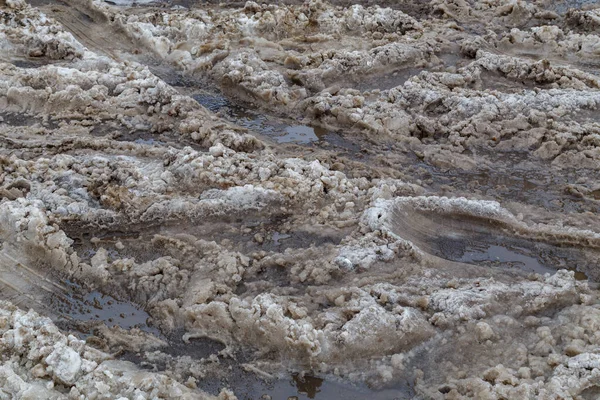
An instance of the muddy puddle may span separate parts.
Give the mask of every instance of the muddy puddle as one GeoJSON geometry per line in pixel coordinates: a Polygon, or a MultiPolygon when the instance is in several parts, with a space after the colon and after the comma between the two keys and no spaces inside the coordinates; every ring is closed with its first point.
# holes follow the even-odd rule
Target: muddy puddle
{"type": "Polygon", "coordinates": [[[102,323],[108,327],[119,327],[126,330],[136,328],[155,335],[160,336],[160,331],[148,324],[149,316],[140,306],[128,301],[120,301],[109,295],[104,294],[97,290],[89,291],[71,281],[66,280],[63,284],[67,288],[66,292],[59,296],[51,296],[49,305],[59,313],[58,322],[76,324],[72,327],[80,333],[80,337],[85,337],[93,332],[93,326],[97,323],[102,323]],[[86,329],[87,322],[93,322],[92,328],[86,329]]]}
{"type": "Polygon", "coordinates": [[[459,47],[451,46],[451,51],[445,51],[434,55],[435,62],[430,62],[431,65],[427,67],[423,66],[407,66],[378,74],[353,77],[344,82],[344,86],[351,87],[364,92],[376,90],[384,91],[404,85],[407,81],[425,71],[430,72],[442,72],[446,70],[450,70],[454,71],[469,64],[472,60],[461,55],[459,47]]]}
{"type": "Polygon", "coordinates": [[[289,143],[306,144],[320,140],[330,132],[322,128],[309,126],[288,121],[275,117],[270,116],[264,113],[233,104],[223,96],[209,93],[199,93],[192,96],[197,102],[209,110],[225,118],[231,122],[248,130],[253,133],[257,133],[270,138],[279,143],[289,143]]]}
{"type": "MultiPolygon", "coordinates": [[[[212,377],[197,380],[197,384],[209,393],[217,395],[221,387],[225,386],[234,389],[239,400],[329,400],[337,399],[362,400],[368,397],[375,400],[406,400],[414,398],[414,392],[408,384],[401,387],[373,390],[364,385],[354,385],[341,381],[337,378],[319,377],[294,373],[286,379],[276,379],[264,380],[258,377],[252,372],[248,372],[235,366],[232,373],[226,378],[221,381],[212,377]]],[[[147,369],[157,368],[157,365],[143,360],[143,357],[130,353],[122,355],[124,360],[131,361],[147,369]]],[[[203,357],[215,354],[218,349],[212,345],[204,343],[203,357]],[[212,350],[206,350],[212,346],[212,350]]],[[[169,354],[174,353],[172,348],[160,349],[169,354]]],[[[230,364],[229,360],[222,358],[221,363],[230,364]]]]}
{"type": "Polygon", "coordinates": [[[389,226],[391,231],[412,243],[424,252],[446,260],[476,265],[520,273],[554,274],[558,269],[570,269],[577,272],[577,278],[586,280],[588,276],[596,282],[600,277],[597,272],[597,267],[600,261],[600,253],[599,249],[574,246],[562,243],[561,240],[547,241],[527,237],[525,233],[510,235],[511,231],[517,233],[517,228],[508,226],[501,222],[491,219],[481,218],[459,213],[447,213],[443,211],[423,211],[407,205],[395,209],[389,226]]]}
{"type": "Polygon", "coordinates": [[[90,133],[93,137],[104,138],[121,142],[129,142],[150,147],[172,147],[176,149],[181,149],[185,147],[190,147],[195,150],[200,151],[206,151],[206,148],[186,137],[181,135],[175,135],[170,132],[160,133],[153,133],[145,130],[129,129],[123,126],[101,125],[96,125],[91,129],[90,133]]]}
{"type": "MultiPolygon", "coordinates": [[[[493,265],[513,267],[527,272],[546,273],[553,273],[552,269],[540,263],[532,251],[525,247],[489,244],[482,242],[472,244],[468,241],[461,243],[445,243],[443,247],[451,247],[453,251],[459,248],[459,253],[463,253],[455,261],[470,263],[489,263],[493,265]]],[[[505,240],[500,242],[506,243],[505,240]]]]}
{"type": "MultiPolygon", "coordinates": [[[[226,377],[210,374],[204,378],[198,378],[195,383],[206,392],[217,395],[224,386],[234,389],[238,400],[274,400],[278,399],[287,400],[329,400],[338,399],[361,400],[367,397],[376,400],[405,400],[414,398],[414,391],[411,384],[407,381],[402,381],[386,388],[373,389],[364,384],[351,384],[338,377],[325,376],[321,377],[308,374],[292,373],[288,378],[278,377],[262,377],[254,372],[253,367],[245,367],[238,363],[247,356],[241,354],[237,354],[238,362],[229,358],[219,356],[220,352],[225,349],[224,345],[216,341],[206,338],[181,340],[182,330],[166,335],[168,346],[158,349],[168,357],[166,359],[175,360],[179,357],[189,357],[195,360],[207,359],[218,355],[220,363],[229,367],[229,372],[226,377]]],[[[119,357],[124,360],[133,362],[143,369],[163,371],[169,367],[168,363],[158,362],[148,358],[146,353],[135,353],[126,351],[121,353],[119,357]]]]}
{"type": "Polygon", "coordinates": [[[287,400],[325,400],[336,399],[359,400],[367,398],[377,400],[405,400],[413,398],[414,394],[410,388],[398,389],[376,390],[371,390],[364,386],[354,386],[337,382],[333,380],[329,381],[326,379],[310,376],[306,376],[302,377],[298,374],[294,374],[287,380],[279,380],[269,383],[258,381],[245,385],[241,385],[242,390],[239,390],[238,398],[241,400],[257,400],[270,399],[274,400],[278,399],[287,400]]]}
{"type": "Polygon", "coordinates": [[[342,136],[341,134],[334,132],[327,132],[322,138],[322,139],[317,145],[327,148],[334,148],[344,153],[341,154],[347,154],[355,158],[363,156],[359,154],[363,148],[360,141],[354,138],[342,136]]]}
{"type": "Polygon", "coordinates": [[[146,262],[151,261],[165,254],[160,239],[153,243],[153,239],[160,237],[176,237],[180,235],[219,243],[225,241],[230,242],[235,245],[238,250],[246,254],[250,254],[256,251],[283,252],[287,249],[303,249],[331,244],[336,246],[349,233],[350,229],[330,229],[308,230],[303,227],[289,229],[284,232],[278,231],[284,223],[286,216],[275,216],[271,218],[258,219],[254,218],[238,221],[222,221],[217,223],[208,221],[195,224],[191,224],[185,221],[154,226],[136,226],[128,231],[98,231],[91,235],[76,233],[77,229],[70,232],[75,241],[73,246],[82,260],[88,263],[102,248],[106,253],[108,262],[122,258],[133,258],[137,262],[146,262]]]}
{"type": "MultiPolygon", "coordinates": [[[[523,240],[516,240],[508,237],[487,235],[466,235],[460,235],[433,239],[428,248],[432,253],[447,260],[489,267],[506,269],[513,272],[520,271],[527,273],[554,274],[557,269],[571,267],[577,264],[575,251],[570,251],[541,243],[533,243],[523,240]],[[568,259],[572,262],[564,262],[568,259]]],[[[586,281],[588,275],[577,269],[572,269],[579,273],[578,277],[586,281]]]]}
{"type": "Polygon", "coordinates": [[[29,307],[51,317],[58,325],[67,326],[83,338],[92,332],[86,326],[86,322],[102,323],[109,327],[118,326],[124,329],[137,328],[156,335],[161,334],[158,330],[148,325],[147,321],[149,317],[142,307],[131,302],[118,300],[111,296],[96,290],[91,291],[73,281],[54,275],[49,274],[37,266],[27,265],[19,261],[13,250],[6,246],[0,252],[0,269],[3,273],[0,285],[2,289],[1,298],[6,299],[25,307],[29,307]]]}
{"type": "Polygon", "coordinates": [[[309,144],[335,148],[352,153],[358,153],[361,149],[361,145],[356,141],[345,137],[339,133],[317,126],[311,126],[279,118],[248,108],[234,104],[220,94],[204,92],[191,96],[202,106],[237,125],[247,129],[252,133],[267,137],[278,143],[289,143],[305,145],[309,144]]]}

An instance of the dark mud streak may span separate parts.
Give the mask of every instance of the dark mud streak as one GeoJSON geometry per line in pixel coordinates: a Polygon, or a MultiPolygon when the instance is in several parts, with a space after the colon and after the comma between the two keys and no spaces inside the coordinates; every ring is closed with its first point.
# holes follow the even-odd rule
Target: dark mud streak
{"type": "Polygon", "coordinates": [[[595,267],[600,257],[598,249],[563,243],[559,239],[544,241],[524,238],[515,234],[509,235],[515,229],[499,221],[471,217],[467,215],[448,215],[431,212],[426,213],[408,207],[394,211],[390,227],[395,234],[411,242],[423,251],[446,260],[477,265],[484,267],[508,269],[512,272],[547,274],[553,275],[558,269],[570,269],[579,272],[578,279],[585,277],[595,281],[600,279],[595,267]]]}
{"type": "MultiPolygon", "coordinates": [[[[426,183],[432,194],[441,193],[444,186],[450,187],[457,193],[468,193],[474,191],[487,199],[496,200],[502,203],[509,201],[516,201],[537,206],[550,211],[573,212],[600,212],[600,204],[592,199],[572,194],[566,189],[570,185],[575,183],[580,176],[584,176],[594,172],[582,169],[563,168],[560,174],[553,172],[550,164],[546,161],[532,159],[530,155],[512,152],[494,154],[490,158],[494,168],[484,165],[469,171],[458,169],[442,169],[421,160],[415,157],[404,166],[408,169],[413,171],[426,183]]],[[[473,149],[484,157],[487,150],[473,149]]]]}

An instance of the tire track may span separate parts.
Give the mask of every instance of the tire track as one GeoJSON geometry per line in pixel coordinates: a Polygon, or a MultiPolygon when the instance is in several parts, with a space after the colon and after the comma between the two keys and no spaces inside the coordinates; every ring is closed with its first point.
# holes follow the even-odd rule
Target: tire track
{"type": "Polygon", "coordinates": [[[71,319],[68,315],[56,312],[50,305],[53,298],[60,301],[66,302],[70,302],[68,289],[59,283],[49,279],[39,272],[19,261],[5,245],[0,251],[0,298],[11,301],[14,304],[25,309],[31,308],[44,315],[48,316],[53,319],[71,319]]]}
{"type": "Polygon", "coordinates": [[[99,12],[91,9],[80,2],[69,0],[65,1],[60,0],[38,7],[58,22],[78,40],[82,44],[91,51],[107,56],[118,61],[123,61],[129,59],[131,55],[140,52],[139,48],[132,41],[121,29],[110,23],[106,16],[99,12]]]}

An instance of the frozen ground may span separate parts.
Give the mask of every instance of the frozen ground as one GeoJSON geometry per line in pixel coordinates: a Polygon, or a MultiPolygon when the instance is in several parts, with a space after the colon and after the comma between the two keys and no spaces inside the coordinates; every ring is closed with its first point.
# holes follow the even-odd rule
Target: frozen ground
{"type": "Polygon", "coordinates": [[[355,4],[348,0],[267,3],[166,1],[0,0],[0,398],[41,399],[484,399],[594,399],[600,396],[600,183],[597,178],[600,168],[600,4],[590,1],[453,0],[366,2],[355,4]]]}

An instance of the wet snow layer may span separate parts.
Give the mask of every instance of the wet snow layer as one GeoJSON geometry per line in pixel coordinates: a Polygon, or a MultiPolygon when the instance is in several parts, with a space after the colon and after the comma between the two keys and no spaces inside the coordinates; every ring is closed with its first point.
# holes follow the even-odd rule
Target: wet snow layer
{"type": "Polygon", "coordinates": [[[435,1],[353,2],[344,0],[268,3],[163,1],[105,2],[97,0],[0,0],[0,345],[0,397],[52,399],[415,399],[588,399],[600,394],[599,282],[600,238],[600,118],[599,4],[586,1],[435,1]]]}

